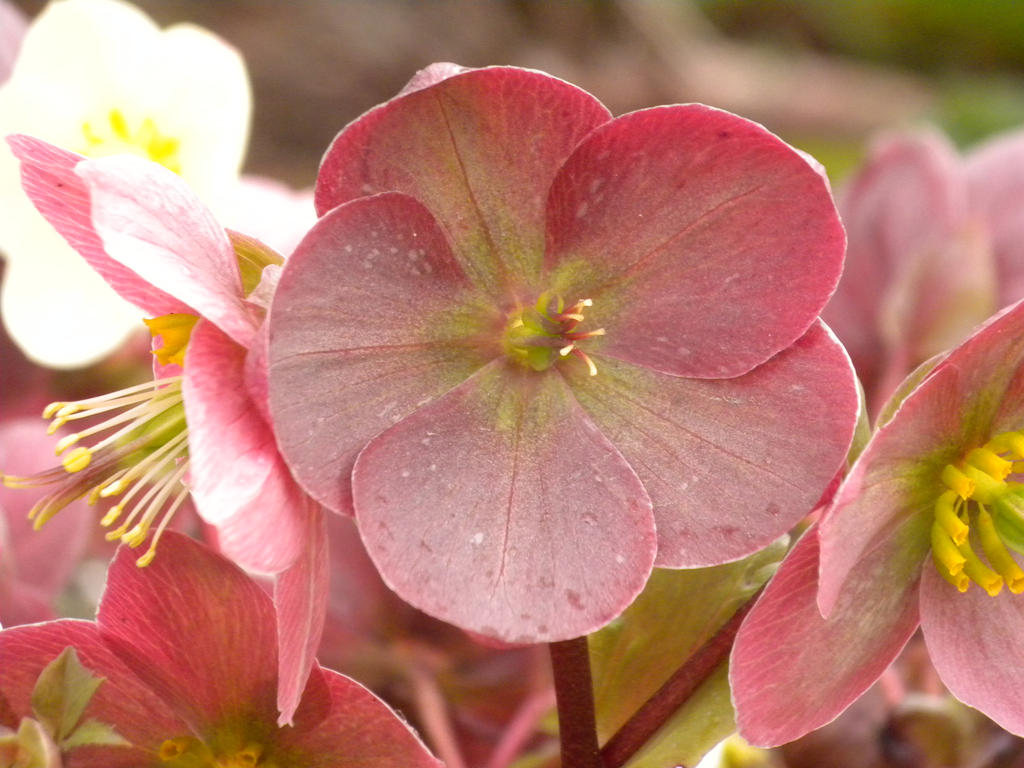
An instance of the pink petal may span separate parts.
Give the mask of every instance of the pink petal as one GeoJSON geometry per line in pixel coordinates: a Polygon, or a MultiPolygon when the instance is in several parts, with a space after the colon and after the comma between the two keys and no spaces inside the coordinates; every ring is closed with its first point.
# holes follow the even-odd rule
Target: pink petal
{"type": "Polygon", "coordinates": [[[942,579],[935,568],[926,563],[920,591],[922,629],[931,658],[941,678],[952,694],[965,703],[978,709],[1005,729],[1018,735],[1024,735],[1024,710],[1021,706],[1021,691],[1024,684],[1024,667],[1020,664],[1024,654],[1024,608],[1019,597],[1005,589],[994,599],[974,583],[963,595],[942,579]]]}
{"type": "MultiPolygon", "coordinates": [[[[66,587],[84,552],[95,522],[94,510],[81,501],[73,502],[39,530],[35,530],[27,514],[32,507],[49,489],[10,489],[0,484],[0,515],[5,517],[10,549],[2,554],[3,567],[10,567],[16,580],[29,584],[49,603],[66,587]]],[[[45,467],[57,464],[53,450],[54,438],[46,434],[38,419],[10,419],[0,425],[0,467],[4,473],[12,475],[29,475],[45,467]]],[[[4,615],[7,624],[15,623],[4,615]]]]}
{"type": "Polygon", "coordinates": [[[581,410],[559,374],[553,370],[539,374],[498,359],[463,384],[371,441],[360,455],[353,473],[353,491],[357,521],[368,551],[389,587],[421,610],[466,629],[509,642],[544,642],[584,635],[607,623],[624,609],[645,584],[655,553],[655,535],[650,503],[636,475],[581,410]]]}
{"type": "Polygon", "coordinates": [[[304,497],[281,458],[272,429],[245,387],[247,351],[207,321],[195,325],[188,347],[183,391],[189,434],[191,488],[198,512],[206,522],[218,527],[218,544],[231,558],[254,570],[276,573],[290,566],[304,549],[307,530],[304,509],[304,497]]]}
{"type": "Polygon", "coordinates": [[[322,161],[315,196],[318,214],[357,197],[391,190],[411,194],[430,209],[451,241],[456,258],[477,285],[492,291],[506,284],[538,278],[544,239],[544,199],[555,172],[581,138],[610,117],[606,109],[592,96],[568,83],[538,72],[507,67],[495,67],[446,76],[431,85],[406,92],[363,115],[338,135],[322,161]]]}
{"type": "Polygon", "coordinates": [[[658,565],[670,567],[695,567],[735,560],[767,545],[810,512],[846,457],[855,424],[857,396],[852,370],[842,348],[819,322],[793,346],[742,377],[722,380],[685,379],[599,356],[595,357],[598,373],[591,377],[574,367],[571,381],[581,405],[636,471],[654,503],[659,543],[658,565]]]}
{"type": "Polygon", "coordinates": [[[470,70],[470,68],[448,62],[438,62],[429,65],[423,69],[417,71],[401,90],[397,96],[401,96],[436,84],[447,78],[470,70]]]}
{"type": "Polygon", "coordinates": [[[866,690],[898,654],[917,627],[916,575],[889,572],[884,547],[872,561],[865,563],[858,579],[851,579],[829,619],[823,619],[816,606],[818,555],[817,539],[814,528],[804,536],[789,555],[740,629],[730,660],[730,678],[740,734],[754,745],[773,746],[792,740],[833,720],[866,690]]]}
{"type": "Polygon", "coordinates": [[[356,682],[335,672],[323,669],[323,678],[330,694],[331,708],[326,718],[309,724],[298,723],[296,727],[278,731],[277,741],[285,752],[294,759],[293,765],[355,766],[401,766],[405,768],[443,768],[442,764],[432,757],[416,734],[383,702],[356,682]]]}
{"type": "Polygon", "coordinates": [[[105,678],[84,713],[84,719],[93,718],[113,725],[120,735],[134,743],[135,749],[124,748],[76,751],[72,765],[99,768],[128,768],[150,764],[151,757],[164,739],[188,735],[188,729],[156,694],[143,684],[134,673],[134,669],[118,656],[103,642],[95,624],[82,621],[62,620],[48,623],[5,629],[0,635],[0,698],[6,698],[17,716],[31,717],[31,692],[41,671],[68,646],[74,647],[82,664],[96,674],[105,678]]]}
{"type": "Polygon", "coordinates": [[[104,639],[162,701],[167,709],[186,721],[197,733],[207,733],[214,724],[249,719],[270,723],[276,720],[275,694],[278,670],[274,609],[268,596],[238,568],[199,543],[172,531],[162,537],[155,560],[143,569],[135,565],[135,552],[122,545],[110,566],[106,588],[96,617],[104,639]]]}
{"type": "Polygon", "coordinates": [[[467,338],[479,332],[475,325],[462,322],[459,313],[478,302],[433,218],[418,202],[403,195],[389,194],[354,201],[325,215],[299,245],[282,272],[269,319],[270,402],[280,447],[300,484],[316,499],[335,512],[350,508],[350,471],[356,456],[369,439],[460,382],[499,351],[478,352],[467,338]]]}
{"type": "Polygon", "coordinates": [[[323,510],[312,499],[308,499],[304,510],[308,527],[303,550],[292,565],[277,576],[274,586],[274,601],[276,606],[279,650],[278,661],[279,666],[277,703],[280,714],[277,722],[279,726],[291,724],[303,694],[323,631],[327,604],[328,580],[328,558],[327,533],[323,510]]]}
{"type": "Polygon", "coordinates": [[[594,299],[588,319],[607,330],[600,347],[602,353],[671,374],[712,378],[738,376],[791,344],[809,328],[835,286],[842,266],[845,236],[825,181],[805,159],[759,125],[700,104],[649,109],[619,117],[591,133],[572,154],[554,180],[548,201],[547,265],[555,287],[567,300],[594,299]]]}
{"type": "Polygon", "coordinates": [[[129,155],[121,155],[80,162],[75,171],[87,185],[92,202],[92,222],[109,255],[153,285],[163,288],[192,308],[193,312],[213,322],[243,347],[251,344],[256,326],[252,309],[244,300],[236,255],[224,230],[180,177],[160,165],[129,155]]]}
{"type": "Polygon", "coordinates": [[[23,188],[39,211],[65,239],[103,278],[124,299],[155,315],[192,311],[186,304],[169,295],[108,255],[91,219],[89,188],[75,172],[76,166],[85,158],[29,136],[13,135],[6,138],[12,151],[20,161],[23,188]]]}
{"type": "Polygon", "coordinates": [[[999,304],[1006,304],[1024,296],[1024,217],[1020,203],[1024,188],[1024,135],[1017,131],[987,142],[969,155],[965,162],[971,211],[986,224],[996,258],[999,281],[999,304]]]}
{"type": "Polygon", "coordinates": [[[0,84],[4,83],[8,78],[14,66],[28,22],[22,12],[14,5],[6,0],[0,0],[0,84]]]}

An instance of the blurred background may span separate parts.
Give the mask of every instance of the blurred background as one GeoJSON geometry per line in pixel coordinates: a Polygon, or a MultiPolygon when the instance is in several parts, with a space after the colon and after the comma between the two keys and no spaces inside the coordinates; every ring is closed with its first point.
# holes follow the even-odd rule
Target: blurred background
{"type": "MultiPolygon", "coordinates": [[[[527,0],[140,0],[137,4],[163,25],[190,20],[218,33],[241,50],[249,66],[255,94],[255,111],[247,169],[305,187],[313,181],[321,152],[338,130],[365,110],[394,94],[416,70],[436,60],[468,65],[509,64],[542,69],[585,87],[617,113],[661,103],[700,101],[750,117],[823,160],[836,181],[858,160],[864,138],[876,130],[933,121],[963,145],[1024,122],[1024,4],[1013,0],[987,0],[983,3],[954,0],[861,0],[857,2],[802,2],[798,0],[574,0],[568,3],[527,0]]],[[[15,0],[30,17],[43,8],[43,0],[15,0]]]]}

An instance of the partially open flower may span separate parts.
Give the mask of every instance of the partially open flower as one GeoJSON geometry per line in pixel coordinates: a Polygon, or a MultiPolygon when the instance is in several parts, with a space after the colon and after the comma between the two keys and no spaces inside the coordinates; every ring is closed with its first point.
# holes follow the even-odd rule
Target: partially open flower
{"type": "Polygon", "coordinates": [[[1016,734],[1024,734],[1024,715],[1018,695],[1024,682],[1020,660],[1024,653],[1024,570],[1024,303],[1018,303],[986,323],[955,349],[925,365],[898,390],[879,427],[850,472],[819,525],[799,542],[741,628],[733,654],[731,673],[741,733],[754,742],[769,745],[791,740],[833,719],[876,680],[920,624],[937,672],[953,694],[1016,734]]]}

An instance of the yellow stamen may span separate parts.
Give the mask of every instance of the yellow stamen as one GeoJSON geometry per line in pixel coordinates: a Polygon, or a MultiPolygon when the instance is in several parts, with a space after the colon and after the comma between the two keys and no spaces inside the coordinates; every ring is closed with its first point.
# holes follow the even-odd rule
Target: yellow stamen
{"type": "Polygon", "coordinates": [[[989,562],[995,570],[1002,576],[1011,592],[1017,595],[1024,591],[1024,571],[1015,562],[1000,538],[990,515],[986,509],[980,508],[977,518],[977,529],[982,548],[989,562]]]}
{"type": "Polygon", "coordinates": [[[956,548],[964,558],[963,572],[974,582],[979,585],[991,596],[997,596],[1003,587],[1003,578],[985,565],[972,550],[969,543],[966,542],[956,548]]]}
{"type": "Polygon", "coordinates": [[[968,453],[966,459],[969,464],[983,471],[997,481],[1003,481],[1010,473],[1012,469],[1012,462],[1007,461],[989,449],[983,447],[974,449],[968,453]]]}
{"type": "Polygon", "coordinates": [[[198,316],[182,313],[174,313],[144,320],[153,337],[161,336],[162,345],[152,351],[162,365],[173,363],[183,367],[185,354],[193,327],[198,320],[198,316]]]}
{"type": "Polygon", "coordinates": [[[954,491],[947,491],[941,494],[935,505],[935,520],[946,532],[951,538],[953,543],[957,545],[961,544],[967,540],[969,528],[958,516],[955,502],[962,502],[954,491]]]}
{"type": "Polygon", "coordinates": [[[90,449],[85,447],[77,447],[61,460],[66,471],[70,473],[78,472],[85,469],[91,463],[92,453],[90,449]]]}
{"type": "Polygon", "coordinates": [[[947,488],[956,492],[960,498],[965,500],[970,498],[973,494],[975,489],[975,483],[961,471],[951,464],[947,464],[942,471],[941,479],[947,488]]]}
{"type": "Polygon", "coordinates": [[[946,573],[956,576],[963,571],[966,559],[944,528],[936,522],[931,527],[931,541],[933,557],[946,573]]]}

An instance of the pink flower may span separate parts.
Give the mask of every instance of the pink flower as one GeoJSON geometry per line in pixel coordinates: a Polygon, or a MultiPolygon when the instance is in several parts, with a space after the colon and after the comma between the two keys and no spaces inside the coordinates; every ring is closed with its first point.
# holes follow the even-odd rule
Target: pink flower
{"type": "MultiPolygon", "coordinates": [[[[86,494],[90,501],[118,500],[104,518],[104,525],[119,524],[109,535],[137,547],[148,539],[150,549],[138,559],[144,565],[155,556],[157,543],[179,504],[191,493],[202,518],[216,527],[219,548],[250,569],[283,574],[278,581],[284,663],[294,663],[294,674],[281,676],[302,683],[317,641],[326,595],[326,556],[319,508],[296,486],[278,451],[266,413],[265,310],[282,259],[245,235],[228,235],[179,177],[155,163],[126,155],[90,160],[24,135],[7,139],[21,162],[24,188],[43,215],[115,290],[146,313],[155,342],[154,382],[85,401],[53,404],[48,409],[54,429],[102,415],[107,419],[60,439],[63,466],[30,478],[3,478],[7,485],[55,484],[55,490],[36,505],[33,515],[40,525],[72,500],[86,494]]],[[[282,701],[285,717],[291,707],[282,701]]]]}
{"type": "Polygon", "coordinates": [[[412,731],[382,702],[353,680],[315,665],[306,686],[292,727],[278,727],[275,700],[277,670],[274,608],[265,593],[233,564],[188,538],[172,532],[167,534],[159,556],[147,569],[136,568],[132,551],[122,546],[113,562],[95,622],[64,620],[0,631],[0,705],[0,725],[13,728],[40,703],[30,696],[44,667],[69,646],[74,648],[83,667],[103,679],[81,716],[106,726],[132,745],[100,746],[87,744],[70,750],[65,764],[84,767],[151,766],[310,766],[369,765],[440,766],[412,731]]]}
{"type": "Polygon", "coordinates": [[[808,161],[755,123],[700,105],[655,108],[613,119],[593,96],[543,73],[504,67],[473,70],[439,64],[419,74],[401,94],[342,130],[324,158],[315,195],[321,218],[284,268],[270,318],[270,402],[281,449],[300,483],[326,507],[355,514],[366,547],[388,585],[419,609],[468,629],[508,641],[550,641],[589,633],[615,617],[643,587],[652,566],[702,566],[739,558],[767,544],[809,511],[841,463],[852,433],[856,397],[846,356],[815,318],[837,280],[845,241],[822,173],[808,161]]]}
{"type": "Polygon", "coordinates": [[[875,144],[866,163],[844,190],[839,203],[850,241],[845,274],[823,315],[846,346],[864,384],[871,412],[876,412],[903,378],[924,360],[960,342],[978,324],[998,308],[1024,297],[1024,214],[1024,133],[1009,134],[985,143],[961,158],[946,138],[935,131],[889,136],[875,144]]]}
{"type": "Polygon", "coordinates": [[[1024,485],[1020,484],[1024,446],[1024,304],[1016,304],[979,329],[962,344],[904,382],[819,525],[798,542],[739,632],[730,667],[740,733],[756,744],[771,745],[789,741],[832,720],[876,680],[920,624],[937,672],[953,694],[1012,732],[1024,734],[1024,710],[1020,705],[1024,649],[1024,573],[1017,561],[1024,548],[1024,485]]]}

